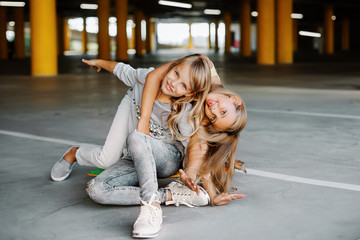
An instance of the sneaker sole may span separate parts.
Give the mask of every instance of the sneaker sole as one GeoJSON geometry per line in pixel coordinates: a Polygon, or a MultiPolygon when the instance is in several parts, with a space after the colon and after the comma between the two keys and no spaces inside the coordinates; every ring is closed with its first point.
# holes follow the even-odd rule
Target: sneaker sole
{"type": "Polygon", "coordinates": [[[145,234],[139,233],[134,233],[133,231],[133,238],[145,239],[148,238],[154,238],[158,236],[162,227],[162,224],[159,229],[156,233],[149,233],[145,234]]]}

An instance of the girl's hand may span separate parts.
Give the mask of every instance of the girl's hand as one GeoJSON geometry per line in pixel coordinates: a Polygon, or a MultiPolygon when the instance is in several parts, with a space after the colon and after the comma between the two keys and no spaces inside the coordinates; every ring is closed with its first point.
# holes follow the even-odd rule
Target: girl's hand
{"type": "Polygon", "coordinates": [[[102,68],[100,67],[98,61],[99,63],[99,59],[95,59],[91,60],[82,59],[82,62],[90,66],[91,68],[95,67],[97,68],[97,72],[100,72],[102,68]]]}
{"type": "Polygon", "coordinates": [[[150,135],[149,122],[145,121],[141,121],[141,117],[140,119],[137,126],[137,131],[140,132],[144,133],[148,135],[150,135]]]}
{"type": "Polygon", "coordinates": [[[213,204],[217,206],[224,205],[228,204],[231,200],[241,199],[246,197],[246,195],[242,194],[234,194],[222,193],[217,195],[216,195],[213,200],[213,204]]]}
{"type": "Polygon", "coordinates": [[[183,183],[190,189],[193,191],[195,191],[199,196],[200,191],[199,187],[192,178],[188,175],[181,169],[179,170],[180,174],[180,178],[183,183]]]}

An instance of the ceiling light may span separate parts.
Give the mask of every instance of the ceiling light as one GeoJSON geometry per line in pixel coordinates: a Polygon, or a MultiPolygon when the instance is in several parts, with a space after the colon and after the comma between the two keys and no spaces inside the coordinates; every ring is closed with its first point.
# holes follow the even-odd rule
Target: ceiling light
{"type": "Polygon", "coordinates": [[[292,13],[291,16],[292,19],[303,19],[303,14],[299,13],[292,13]]]}
{"type": "Polygon", "coordinates": [[[98,5],[96,4],[88,4],[82,3],[84,4],[80,4],[80,8],[83,9],[90,10],[94,10],[98,9],[98,5]]]}
{"type": "Polygon", "coordinates": [[[221,10],[215,9],[205,9],[204,12],[205,14],[210,15],[220,15],[221,14],[221,10]]]}
{"type": "Polygon", "coordinates": [[[23,7],[25,6],[25,2],[14,2],[4,1],[0,1],[0,6],[11,7],[23,7]]]}
{"type": "Polygon", "coordinates": [[[258,16],[258,12],[256,11],[252,11],[251,14],[251,16],[256,17],[258,16]]]}
{"type": "Polygon", "coordinates": [[[330,18],[334,21],[336,20],[336,16],[334,15],[330,18]]]}
{"type": "Polygon", "coordinates": [[[188,8],[188,9],[192,8],[192,5],[187,3],[183,3],[170,1],[164,1],[160,0],[158,3],[161,5],[176,7],[184,8],[188,8]]]}
{"type": "Polygon", "coordinates": [[[320,38],[321,36],[321,34],[316,32],[303,31],[299,31],[299,35],[304,36],[311,37],[320,38]]]}

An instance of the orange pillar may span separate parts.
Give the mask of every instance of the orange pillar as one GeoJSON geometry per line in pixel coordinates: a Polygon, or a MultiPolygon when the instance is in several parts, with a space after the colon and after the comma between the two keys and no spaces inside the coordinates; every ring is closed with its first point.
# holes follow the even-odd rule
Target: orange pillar
{"type": "Polygon", "coordinates": [[[251,12],[250,0],[241,0],[240,5],[240,34],[241,32],[240,40],[240,55],[246,57],[252,56],[251,55],[251,15],[250,10],[251,12]]]}
{"type": "Polygon", "coordinates": [[[333,13],[333,7],[331,6],[327,6],[325,7],[324,18],[324,50],[326,54],[333,54],[334,52],[334,24],[332,19],[333,13]]]}
{"type": "Polygon", "coordinates": [[[292,29],[293,25],[291,16],[292,10],[292,0],[277,0],[277,27],[276,31],[277,35],[277,63],[288,64],[293,63],[293,39],[292,41],[293,33],[292,29]]]}
{"type": "Polygon", "coordinates": [[[225,25],[225,53],[229,54],[230,52],[231,54],[231,46],[232,42],[231,35],[231,13],[228,11],[226,11],[223,16],[225,25]]]}
{"type": "Polygon", "coordinates": [[[258,13],[257,24],[257,64],[275,64],[275,0],[257,0],[258,13]]]}
{"type": "Polygon", "coordinates": [[[350,25],[349,20],[348,18],[344,18],[343,20],[342,18],[342,50],[344,51],[348,51],[350,48],[350,25]]]}
{"type": "Polygon", "coordinates": [[[31,71],[33,76],[57,75],[58,71],[57,64],[57,43],[56,4],[55,0],[30,0],[30,15],[31,37],[31,71]]]}
{"type": "Polygon", "coordinates": [[[110,0],[98,0],[98,11],[97,11],[99,27],[98,36],[98,58],[108,60],[110,60],[110,43],[109,28],[110,6],[110,0]]]}
{"type": "Polygon", "coordinates": [[[24,8],[20,7],[15,7],[14,10],[15,30],[15,58],[20,59],[24,59],[25,57],[25,47],[24,28],[24,8]]]}
{"type": "Polygon", "coordinates": [[[71,30],[69,28],[68,24],[68,20],[69,19],[65,18],[63,20],[63,38],[64,36],[63,40],[64,48],[65,51],[69,51],[70,50],[70,46],[71,30]]]}
{"type": "Polygon", "coordinates": [[[135,18],[135,44],[136,56],[143,56],[143,42],[141,36],[141,22],[143,18],[143,13],[141,10],[137,9],[136,8],[134,16],[135,18]]]}
{"type": "Polygon", "coordinates": [[[192,49],[193,47],[192,38],[191,29],[192,23],[189,23],[189,38],[188,49],[192,49]]]}
{"type": "Polygon", "coordinates": [[[153,25],[149,17],[146,17],[146,52],[149,53],[152,51],[152,38],[153,34],[152,27],[153,25]]]}
{"type": "Polygon", "coordinates": [[[293,26],[293,49],[294,53],[296,51],[298,51],[298,20],[294,19],[292,20],[293,26]]]}
{"type": "Polygon", "coordinates": [[[88,37],[86,29],[86,17],[84,17],[83,20],[83,24],[82,39],[82,51],[83,53],[87,53],[88,49],[87,47],[88,41],[88,37]]]}
{"type": "Polygon", "coordinates": [[[116,47],[116,59],[120,61],[128,61],[129,59],[127,51],[128,51],[128,42],[126,28],[128,16],[128,0],[116,0],[115,3],[115,13],[117,20],[117,26],[116,47]]]}
{"type": "Polygon", "coordinates": [[[8,43],[6,38],[7,22],[7,8],[5,7],[1,7],[0,5],[0,59],[7,59],[8,57],[8,43]]]}
{"type": "Polygon", "coordinates": [[[215,47],[214,45],[215,52],[219,52],[218,36],[218,30],[219,24],[219,20],[216,20],[214,21],[215,25],[215,47]]]}

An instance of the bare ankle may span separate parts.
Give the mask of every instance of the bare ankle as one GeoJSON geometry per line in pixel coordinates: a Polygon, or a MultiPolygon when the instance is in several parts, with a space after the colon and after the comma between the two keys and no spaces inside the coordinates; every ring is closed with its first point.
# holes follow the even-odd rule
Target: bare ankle
{"type": "Polygon", "coordinates": [[[64,159],[70,163],[72,164],[73,163],[76,161],[76,151],[77,151],[79,147],[74,147],[72,148],[65,154],[64,159]]]}

